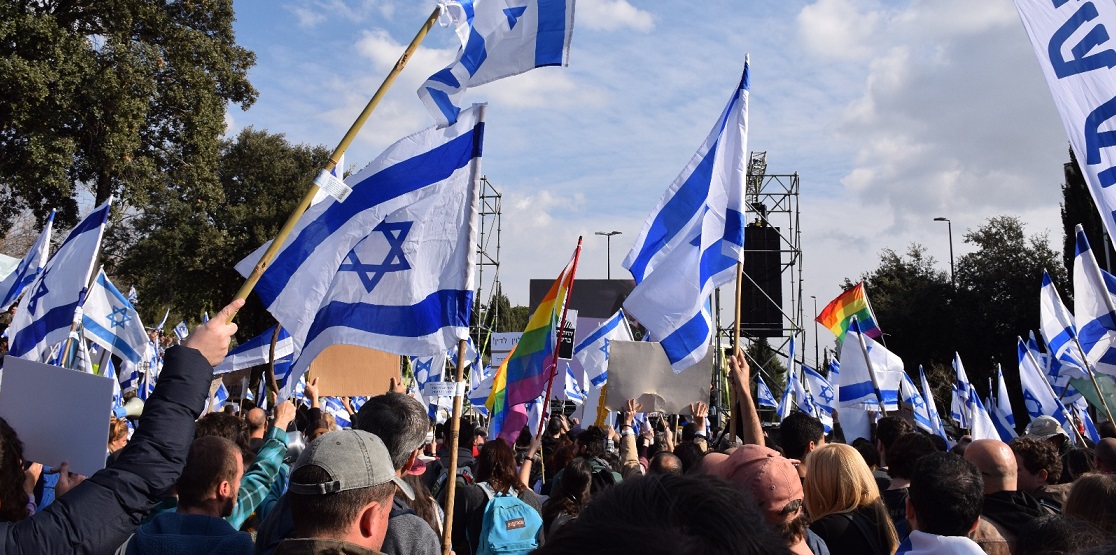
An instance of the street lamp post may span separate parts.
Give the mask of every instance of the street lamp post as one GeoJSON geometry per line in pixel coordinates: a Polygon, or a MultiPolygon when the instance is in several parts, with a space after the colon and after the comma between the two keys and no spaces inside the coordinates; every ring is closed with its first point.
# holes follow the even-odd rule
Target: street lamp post
{"type": "Polygon", "coordinates": [[[819,330],[817,318],[818,314],[817,307],[817,299],[815,295],[810,295],[813,300],[815,316],[814,322],[815,326],[815,363],[818,367],[819,372],[821,369],[821,362],[819,354],[818,345],[819,342],[818,335],[819,330]]]}
{"type": "Polygon", "coordinates": [[[956,290],[954,259],[953,249],[952,232],[951,220],[944,217],[936,217],[933,221],[942,222],[946,222],[948,227],[950,253],[951,285],[956,290]]]}
{"type": "Polygon", "coordinates": [[[613,230],[615,231],[598,231],[594,233],[597,235],[606,236],[606,261],[607,265],[606,270],[606,278],[611,279],[610,271],[611,269],[611,238],[612,236],[621,234],[622,232],[613,230]]]}

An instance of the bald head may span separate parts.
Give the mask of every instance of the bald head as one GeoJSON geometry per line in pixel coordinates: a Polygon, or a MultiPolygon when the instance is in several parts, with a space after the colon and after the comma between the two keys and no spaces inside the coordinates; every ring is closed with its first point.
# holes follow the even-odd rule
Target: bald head
{"type": "Polygon", "coordinates": [[[248,411],[246,415],[246,421],[248,425],[250,434],[254,437],[263,437],[267,422],[267,417],[265,411],[257,407],[248,411]]]}
{"type": "Polygon", "coordinates": [[[1007,444],[999,440],[983,439],[974,441],[967,447],[964,453],[964,458],[974,464],[981,473],[984,481],[984,494],[986,495],[1002,491],[1017,491],[1017,463],[1013,452],[1007,444]]]}
{"type": "Polygon", "coordinates": [[[1096,471],[1108,474],[1116,473],[1116,439],[1110,438],[1103,438],[1096,446],[1094,451],[1096,471]]]}

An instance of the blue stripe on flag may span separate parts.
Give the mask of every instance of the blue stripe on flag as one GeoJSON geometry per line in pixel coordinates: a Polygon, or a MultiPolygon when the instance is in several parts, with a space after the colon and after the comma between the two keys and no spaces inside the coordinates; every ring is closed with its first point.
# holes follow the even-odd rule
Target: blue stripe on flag
{"type": "Polygon", "coordinates": [[[580,351],[587,347],[589,345],[599,340],[617,328],[621,320],[617,318],[601,326],[578,344],[574,349],[575,352],[580,351]]]}
{"type": "Polygon", "coordinates": [[[56,329],[64,327],[68,328],[73,321],[78,302],[73,302],[66,305],[55,307],[23,329],[19,331],[11,341],[12,349],[8,354],[14,356],[21,357],[32,350],[38,347],[40,342],[44,340],[47,334],[56,329]],[[17,351],[17,346],[28,348],[17,351]]]}
{"type": "Polygon", "coordinates": [[[84,318],[83,323],[84,329],[112,345],[112,348],[124,356],[124,358],[133,363],[138,364],[142,362],[142,355],[134,350],[125,340],[111,331],[104,328],[92,318],[84,318]]]}
{"type": "Polygon", "coordinates": [[[319,310],[307,336],[306,345],[311,342],[326,329],[340,325],[370,333],[403,337],[420,337],[434,333],[445,327],[468,327],[473,298],[473,291],[439,290],[414,305],[402,306],[378,305],[363,303],[330,302],[319,310]]]}
{"type": "Polygon", "coordinates": [[[318,218],[309,224],[280,252],[256,287],[258,293],[268,306],[287,285],[298,269],[314,250],[346,222],[365,210],[395,198],[445,180],[456,171],[468,165],[476,154],[474,142],[480,140],[483,133],[483,127],[478,125],[468,132],[431,150],[400,162],[370,176],[363,181],[352,186],[353,191],[344,203],[334,203],[318,218]]]}
{"type": "Polygon", "coordinates": [[[536,41],[535,62],[535,67],[552,66],[562,65],[566,36],[566,9],[567,0],[538,0],[537,4],[538,14],[538,28],[536,41]]]}
{"type": "Polygon", "coordinates": [[[876,400],[875,395],[876,391],[871,381],[867,381],[846,385],[839,386],[839,398],[844,402],[848,400],[853,402],[865,398],[874,403],[876,400]]]}
{"type": "Polygon", "coordinates": [[[678,360],[700,348],[705,348],[710,337],[710,329],[703,313],[699,311],[696,315],[668,336],[660,340],[665,352],[668,353],[668,359],[672,365],[678,360]],[[669,353],[679,353],[684,355],[673,360],[669,353]]]}

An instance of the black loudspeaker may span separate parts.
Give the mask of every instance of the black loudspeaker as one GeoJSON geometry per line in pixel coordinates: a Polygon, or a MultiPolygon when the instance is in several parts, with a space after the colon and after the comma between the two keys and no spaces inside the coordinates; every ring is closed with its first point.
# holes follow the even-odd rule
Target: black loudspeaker
{"type": "Polygon", "coordinates": [[[742,333],[747,336],[756,337],[783,337],[782,290],[781,240],[778,228],[771,227],[747,226],[745,230],[745,253],[743,265],[742,301],[740,319],[742,333]]]}

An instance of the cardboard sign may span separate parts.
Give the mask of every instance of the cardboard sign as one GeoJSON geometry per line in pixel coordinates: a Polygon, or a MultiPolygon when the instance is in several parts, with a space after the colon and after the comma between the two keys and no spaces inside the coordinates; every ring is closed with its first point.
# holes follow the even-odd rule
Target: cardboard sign
{"type": "Polygon", "coordinates": [[[310,377],[319,377],[319,396],[373,396],[388,392],[390,377],[402,380],[400,356],[359,346],[336,344],[328,347],[321,352],[309,366],[310,377]]]}
{"type": "Polygon", "coordinates": [[[0,384],[0,415],[17,433],[24,446],[24,460],[55,467],[63,461],[69,461],[71,471],[88,476],[103,468],[106,464],[109,423],[112,406],[112,378],[6,356],[0,384]]]}
{"type": "Polygon", "coordinates": [[[633,398],[642,404],[644,412],[663,412],[669,414],[689,414],[688,405],[699,401],[708,403],[710,394],[713,358],[713,349],[701,361],[680,373],[674,373],[660,344],[655,342],[611,341],[610,348],[606,405],[611,410],[622,410],[628,399],[633,398]]]}

